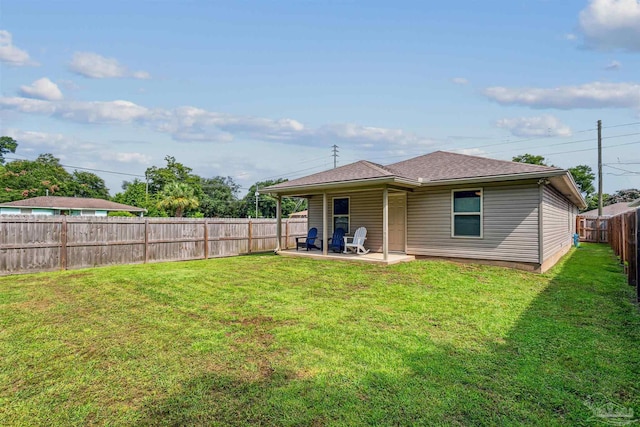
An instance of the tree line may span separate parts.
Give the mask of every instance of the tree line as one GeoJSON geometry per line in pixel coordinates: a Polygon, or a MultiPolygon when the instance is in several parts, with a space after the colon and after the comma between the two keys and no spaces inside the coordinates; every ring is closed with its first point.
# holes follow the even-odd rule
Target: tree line
{"type": "MultiPolygon", "coordinates": [[[[591,167],[587,165],[579,165],[568,169],[571,173],[578,187],[584,196],[588,206],[584,211],[592,210],[598,208],[598,195],[594,183],[596,177],[591,167]]],[[[632,188],[619,190],[612,194],[603,193],[603,206],[624,202],[630,202],[640,198],[640,190],[632,188]]],[[[544,166],[555,166],[548,164],[543,156],[526,153],[512,158],[513,161],[544,166]]]]}
{"type": "MultiPolygon", "coordinates": [[[[4,135],[0,140],[0,203],[47,195],[100,198],[147,209],[149,216],[228,217],[256,217],[255,193],[257,189],[286,181],[286,179],[259,181],[250,187],[244,197],[240,197],[241,188],[231,177],[217,176],[206,178],[194,174],[192,169],[179,162],[172,156],[165,156],[166,165],[148,167],[145,172],[145,180],[137,179],[123,182],[122,191],[111,197],[103,179],[91,172],[74,170],[71,174],[60,164],[60,160],[49,153],[41,154],[34,160],[14,160],[6,163],[5,155],[16,152],[18,144],[13,138],[4,135]]],[[[577,185],[587,201],[588,210],[597,208],[597,194],[594,184],[595,174],[588,165],[578,165],[569,169],[577,185]]],[[[603,195],[603,206],[621,202],[630,201],[640,198],[640,189],[625,189],[603,195]]],[[[257,218],[274,218],[276,214],[276,200],[268,195],[259,195],[257,218]]],[[[283,198],[282,209],[284,216],[306,208],[306,199],[283,198]]],[[[552,167],[543,156],[526,153],[513,157],[513,161],[552,167]]]]}
{"type": "MultiPolygon", "coordinates": [[[[194,174],[192,169],[179,162],[173,156],[165,156],[165,166],[153,166],[146,169],[144,180],[138,179],[123,182],[122,190],[111,197],[103,179],[91,172],[74,170],[71,174],[62,166],[59,159],[49,153],[41,154],[34,160],[14,160],[7,163],[5,156],[16,151],[18,144],[14,139],[4,136],[0,138],[0,203],[47,195],[58,196],[98,198],[147,209],[149,216],[161,217],[165,216],[190,217],[256,217],[255,193],[258,188],[262,188],[286,181],[286,179],[259,181],[252,185],[244,197],[240,197],[241,187],[231,177],[217,176],[206,178],[194,174]]],[[[276,214],[276,200],[268,195],[259,195],[257,217],[262,218],[274,218],[276,214]]],[[[285,216],[297,211],[306,209],[306,199],[282,198],[282,211],[285,216]]]]}

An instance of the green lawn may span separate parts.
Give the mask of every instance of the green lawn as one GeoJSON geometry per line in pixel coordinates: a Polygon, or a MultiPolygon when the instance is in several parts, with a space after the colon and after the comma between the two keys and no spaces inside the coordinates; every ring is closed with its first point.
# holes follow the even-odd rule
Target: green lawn
{"type": "Polygon", "coordinates": [[[259,255],[202,261],[126,266],[0,278],[0,425],[486,425],[595,425],[584,400],[609,401],[640,412],[640,312],[632,302],[633,291],[608,247],[601,245],[582,245],[544,276],[501,268],[427,261],[384,267],[259,255]]]}

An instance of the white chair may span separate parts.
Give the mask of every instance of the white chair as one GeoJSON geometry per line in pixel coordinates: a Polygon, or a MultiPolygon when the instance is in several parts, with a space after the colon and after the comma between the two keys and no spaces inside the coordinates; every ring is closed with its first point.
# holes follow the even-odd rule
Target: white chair
{"type": "Polygon", "coordinates": [[[370,251],[364,248],[364,242],[366,238],[367,231],[365,227],[359,227],[354,233],[353,237],[344,236],[344,254],[348,253],[348,250],[352,250],[355,254],[366,254],[370,251]],[[349,243],[348,239],[352,239],[351,243],[349,243]]]}

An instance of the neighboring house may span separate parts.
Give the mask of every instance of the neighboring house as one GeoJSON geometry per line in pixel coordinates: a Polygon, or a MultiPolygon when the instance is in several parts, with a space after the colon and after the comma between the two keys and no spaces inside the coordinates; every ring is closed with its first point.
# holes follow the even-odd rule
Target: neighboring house
{"type": "Polygon", "coordinates": [[[368,229],[366,247],[375,252],[381,252],[386,260],[390,251],[418,256],[486,260],[498,264],[544,272],[569,250],[574,232],[578,210],[586,207],[585,201],[569,172],[560,168],[533,165],[439,151],[385,166],[365,161],[361,161],[272,186],[259,190],[277,197],[279,207],[281,196],[295,196],[308,198],[308,228],[315,227],[325,243],[336,227],[343,227],[350,235],[361,225],[368,229]]]}
{"type": "MultiPolygon", "coordinates": [[[[630,202],[623,202],[617,203],[603,207],[601,217],[611,217],[626,212],[635,210],[636,206],[640,205],[640,199],[630,202]]],[[[581,217],[590,218],[598,218],[598,209],[595,209],[581,213],[580,214],[581,217]]]]}
{"type": "Polygon", "coordinates": [[[31,214],[34,215],[60,215],[83,216],[106,216],[110,212],[128,212],[142,216],[147,211],[144,209],[100,199],[50,196],[42,196],[27,199],[4,203],[0,203],[0,214],[9,215],[31,214]]]}
{"type": "Polygon", "coordinates": [[[289,218],[296,219],[306,219],[308,216],[308,211],[306,210],[302,210],[304,211],[295,212],[290,214],[289,217],[289,218]]]}

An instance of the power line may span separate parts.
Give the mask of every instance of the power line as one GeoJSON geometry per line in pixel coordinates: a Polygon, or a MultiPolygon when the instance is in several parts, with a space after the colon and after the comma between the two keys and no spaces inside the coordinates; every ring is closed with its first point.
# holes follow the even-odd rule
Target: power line
{"type": "Polygon", "coordinates": [[[630,174],[636,174],[640,175],[640,171],[633,171],[625,169],[612,166],[607,164],[603,164],[603,166],[604,166],[614,169],[629,173],[630,174]]]}
{"type": "MultiPolygon", "coordinates": [[[[106,170],[91,168],[62,164],[58,164],[61,166],[66,168],[70,168],[89,171],[96,172],[106,173],[120,175],[131,176],[145,178],[144,175],[133,174],[106,170]]],[[[23,160],[34,161],[38,160],[31,160],[25,156],[20,156],[24,158],[4,157],[7,159],[12,160],[16,160],[20,161],[23,160]]]]}

